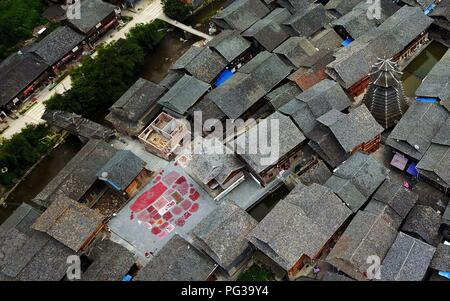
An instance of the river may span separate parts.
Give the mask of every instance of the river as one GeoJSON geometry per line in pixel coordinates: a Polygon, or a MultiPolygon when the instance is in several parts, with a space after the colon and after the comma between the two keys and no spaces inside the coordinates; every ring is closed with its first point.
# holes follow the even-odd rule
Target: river
{"type": "Polygon", "coordinates": [[[49,183],[66,164],[81,148],[82,144],[78,138],[74,136],[68,136],[63,144],[60,145],[51,151],[49,155],[44,158],[28,175],[20,185],[10,194],[6,200],[7,208],[0,207],[0,225],[23,201],[33,205],[30,201],[49,183]]]}

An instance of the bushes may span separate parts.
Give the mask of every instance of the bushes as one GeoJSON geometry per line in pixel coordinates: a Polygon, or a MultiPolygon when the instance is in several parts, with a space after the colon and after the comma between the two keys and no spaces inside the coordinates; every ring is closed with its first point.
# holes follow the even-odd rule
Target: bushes
{"type": "Polygon", "coordinates": [[[47,137],[50,133],[49,127],[41,123],[40,125],[28,126],[19,133],[16,134],[9,139],[3,141],[0,147],[0,184],[5,187],[9,187],[13,184],[15,179],[20,178],[26,171],[33,164],[54,145],[54,141],[47,137]]]}
{"type": "Polygon", "coordinates": [[[169,17],[173,19],[178,21],[182,21],[186,18],[191,14],[193,9],[192,5],[181,2],[181,0],[162,0],[163,8],[164,13],[169,17]]]}
{"type": "Polygon", "coordinates": [[[165,34],[166,28],[163,22],[159,20],[148,24],[140,24],[131,30],[126,39],[121,39],[117,41],[100,48],[95,58],[88,57],[83,60],[82,65],[74,70],[71,75],[72,83],[72,88],[61,95],[56,95],[46,102],[46,109],[51,110],[62,110],[88,116],[95,112],[112,104],[135,82],[141,70],[144,60],[145,55],[148,53],[158,44],[165,34]]]}
{"type": "Polygon", "coordinates": [[[238,281],[271,281],[274,277],[272,273],[265,267],[262,264],[258,263],[254,263],[250,268],[245,271],[238,277],[238,281]]]}
{"type": "Polygon", "coordinates": [[[40,16],[44,9],[43,0],[0,0],[0,60],[2,60],[17,49],[20,43],[32,36],[32,30],[37,26],[47,22],[40,16]]]}

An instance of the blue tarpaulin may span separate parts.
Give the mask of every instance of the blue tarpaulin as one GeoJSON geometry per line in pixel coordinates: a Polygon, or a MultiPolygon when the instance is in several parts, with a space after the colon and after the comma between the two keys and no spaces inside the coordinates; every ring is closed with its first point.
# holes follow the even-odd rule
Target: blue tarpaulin
{"type": "Polygon", "coordinates": [[[433,3],[429,5],[424,11],[425,14],[427,15],[434,10],[434,9],[436,5],[433,3]]]}
{"type": "Polygon", "coordinates": [[[123,281],[131,281],[132,280],[132,276],[127,274],[127,275],[124,276],[122,280],[123,281]]]}
{"type": "Polygon", "coordinates": [[[234,75],[230,70],[226,69],[218,76],[218,77],[215,83],[216,88],[217,87],[224,83],[226,81],[234,75]]]}
{"type": "Polygon", "coordinates": [[[418,178],[419,175],[418,172],[416,168],[417,163],[415,162],[411,162],[408,167],[407,169],[407,173],[411,175],[416,178],[418,178]]]}
{"type": "Polygon", "coordinates": [[[346,47],[354,41],[350,36],[349,38],[348,38],[341,43],[342,46],[346,47]]]}
{"type": "Polygon", "coordinates": [[[450,272],[446,272],[440,271],[438,273],[439,275],[444,277],[450,279],[450,272]]]}
{"type": "Polygon", "coordinates": [[[437,98],[425,97],[416,97],[416,101],[431,103],[435,103],[439,100],[437,98]]]}

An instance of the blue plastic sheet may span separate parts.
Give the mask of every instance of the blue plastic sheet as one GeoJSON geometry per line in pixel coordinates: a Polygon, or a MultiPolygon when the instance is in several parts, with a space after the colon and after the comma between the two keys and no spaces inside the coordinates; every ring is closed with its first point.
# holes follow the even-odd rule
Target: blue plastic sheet
{"type": "Polygon", "coordinates": [[[439,100],[437,98],[425,97],[416,97],[416,101],[431,103],[435,103],[439,100]]]}
{"type": "Polygon", "coordinates": [[[350,38],[348,38],[341,43],[342,46],[346,47],[351,44],[354,40],[353,39],[349,37],[350,38]]]}
{"type": "Polygon", "coordinates": [[[419,174],[416,168],[417,163],[415,162],[411,162],[408,167],[407,169],[407,173],[416,178],[418,178],[419,174]]]}
{"type": "Polygon", "coordinates": [[[230,70],[226,69],[219,75],[215,83],[216,88],[217,87],[221,85],[229,79],[234,75],[230,70]]]}

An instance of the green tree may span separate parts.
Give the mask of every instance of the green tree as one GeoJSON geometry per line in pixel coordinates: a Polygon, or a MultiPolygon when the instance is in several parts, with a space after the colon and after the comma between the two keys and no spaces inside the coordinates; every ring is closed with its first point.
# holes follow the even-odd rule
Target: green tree
{"type": "Polygon", "coordinates": [[[43,1],[39,0],[0,0],[0,61],[19,48],[21,42],[31,37],[33,29],[37,26],[47,22],[40,16],[44,9],[43,1]]]}
{"type": "Polygon", "coordinates": [[[71,75],[72,81],[72,88],[61,95],[55,95],[46,102],[46,109],[51,110],[60,110],[77,113],[85,116],[89,116],[95,112],[112,104],[135,82],[141,70],[144,60],[145,55],[151,51],[160,41],[166,32],[166,26],[161,22],[151,22],[153,23],[139,25],[128,34],[126,39],[121,39],[105,46],[99,49],[96,58],[86,57],[83,61],[81,66],[73,71],[71,75]]]}
{"type": "Polygon", "coordinates": [[[21,132],[14,135],[9,139],[3,140],[0,146],[0,184],[5,187],[9,187],[13,184],[15,179],[19,178],[26,170],[38,160],[40,156],[44,154],[47,150],[53,146],[53,142],[49,143],[45,138],[49,135],[50,131],[48,127],[44,124],[32,125],[25,127],[21,132]]]}
{"type": "Polygon", "coordinates": [[[167,28],[164,22],[160,20],[156,20],[149,24],[139,24],[132,28],[128,34],[127,33],[127,38],[131,39],[138,43],[143,49],[145,53],[151,52],[155,46],[159,44],[159,43],[166,34],[167,28]]]}
{"type": "Polygon", "coordinates": [[[164,13],[169,17],[173,19],[178,21],[182,21],[186,18],[191,14],[193,9],[192,5],[184,3],[179,0],[162,0],[163,8],[164,13]]]}

